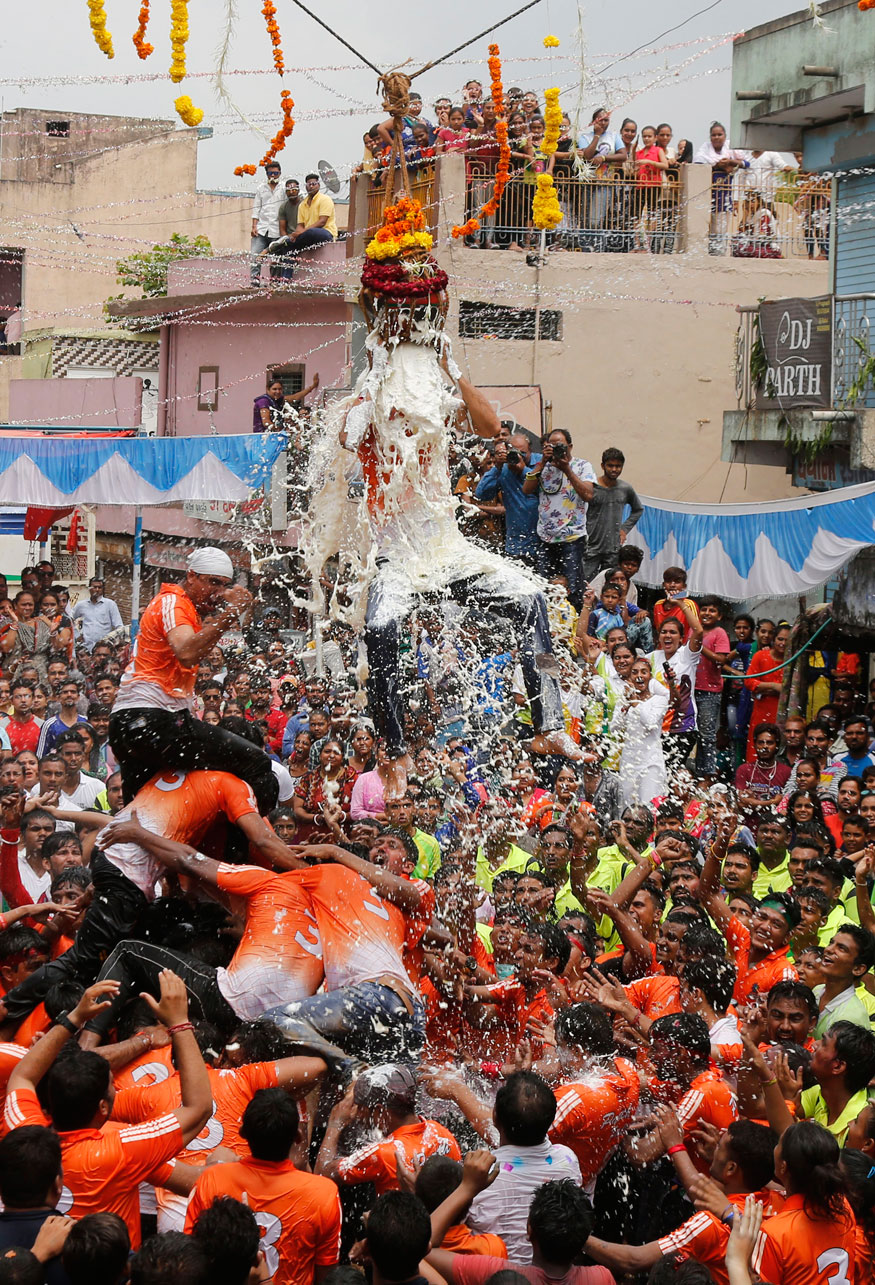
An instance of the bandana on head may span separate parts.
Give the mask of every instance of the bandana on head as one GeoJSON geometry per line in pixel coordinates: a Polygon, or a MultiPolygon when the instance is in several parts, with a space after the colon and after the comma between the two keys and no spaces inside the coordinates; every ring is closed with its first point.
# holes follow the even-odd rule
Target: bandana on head
{"type": "Polygon", "coordinates": [[[187,570],[196,574],[221,576],[233,579],[234,570],[230,557],[221,549],[208,546],[192,551],[187,560],[187,570]]]}

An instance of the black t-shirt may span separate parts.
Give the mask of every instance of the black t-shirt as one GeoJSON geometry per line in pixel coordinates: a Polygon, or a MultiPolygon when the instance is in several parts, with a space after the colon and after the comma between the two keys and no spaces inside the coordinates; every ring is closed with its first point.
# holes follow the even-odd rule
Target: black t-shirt
{"type": "MultiPolygon", "coordinates": [[[[0,1213],[0,1256],[6,1250],[13,1247],[31,1249],[41,1228],[46,1219],[57,1214],[58,1210],[53,1207],[28,1211],[7,1211],[0,1213]]],[[[59,1257],[44,1264],[44,1278],[47,1285],[70,1285],[70,1280],[59,1257]]]]}

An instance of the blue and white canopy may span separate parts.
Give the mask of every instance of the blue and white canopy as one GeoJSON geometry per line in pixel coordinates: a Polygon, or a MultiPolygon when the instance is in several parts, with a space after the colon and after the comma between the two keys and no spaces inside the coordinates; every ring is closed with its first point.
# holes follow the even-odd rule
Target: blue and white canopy
{"type": "Polygon", "coordinates": [[[645,558],[639,577],[644,583],[660,585],[664,567],[675,565],[686,568],[691,593],[710,593],[735,600],[802,594],[827,581],[863,547],[875,544],[875,482],[787,500],[744,505],[685,504],[641,496],[645,512],[629,539],[644,548],[645,558]]]}
{"type": "Polygon", "coordinates": [[[288,443],[284,433],[267,433],[177,438],[0,435],[0,504],[60,507],[83,503],[143,506],[196,499],[245,500],[253,490],[268,482],[276,459],[288,443]]]}

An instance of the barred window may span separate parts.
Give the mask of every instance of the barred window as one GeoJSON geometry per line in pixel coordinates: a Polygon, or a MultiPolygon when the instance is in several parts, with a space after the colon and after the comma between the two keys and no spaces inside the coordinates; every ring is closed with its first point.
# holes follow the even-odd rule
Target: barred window
{"type": "MultiPolygon", "coordinates": [[[[479,339],[526,340],[531,341],[535,338],[535,309],[523,309],[480,302],[461,300],[459,315],[459,333],[462,338],[479,339]]],[[[539,339],[560,341],[562,337],[562,311],[542,308],[539,318],[539,339]]]]}

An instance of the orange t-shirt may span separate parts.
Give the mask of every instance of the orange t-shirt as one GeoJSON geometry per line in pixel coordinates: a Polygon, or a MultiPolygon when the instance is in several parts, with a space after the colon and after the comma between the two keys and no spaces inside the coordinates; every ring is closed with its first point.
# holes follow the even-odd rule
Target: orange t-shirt
{"type": "Polygon", "coordinates": [[[785,1285],[842,1285],[855,1279],[857,1223],[847,1203],[840,1218],[819,1219],[810,1217],[804,1210],[804,1197],[794,1194],[787,1199],[782,1211],[764,1223],[752,1255],[752,1268],[759,1278],[785,1285]]]}
{"type": "Polygon", "coordinates": [[[737,966],[737,979],[734,995],[735,1004],[745,1004],[756,994],[764,995],[780,981],[798,981],[798,973],[789,958],[789,946],[770,953],[754,966],[750,962],[751,940],[750,932],[746,925],[733,915],[727,926],[726,937],[737,966]]]}
{"type": "Polygon", "coordinates": [[[639,979],[625,985],[624,989],[629,1000],[644,1016],[653,1021],[660,1017],[682,1011],[679,995],[679,982],[677,977],[663,974],[658,974],[639,979]]]}
{"type": "Polygon", "coordinates": [[[254,1020],[270,1007],[297,1001],[315,994],[323,980],[323,946],[317,920],[306,892],[295,873],[277,874],[254,867],[223,864],[219,868],[217,882],[221,890],[245,900],[245,922],[243,935],[227,968],[219,968],[217,976],[219,989],[237,1013],[246,1020],[254,1020]]]}
{"type": "Polygon", "coordinates": [[[531,1018],[541,1021],[550,1021],[554,1016],[554,1010],[544,989],[539,990],[531,1000],[527,998],[524,986],[512,977],[488,985],[489,997],[487,1002],[496,1004],[504,1038],[492,1036],[490,1042],[497,1046],[490,1050],[490,1057],[508,1056],[525,1038],[530,1041],[533,1059],[543,1056],[544,1048],[543,1043],[528,1034],[528,1024],[531,1018]]]}
{"type": "Polygon", "coordinates": [[[315,1269],[337,1265],[340,1256],[341,1208],[337,1186],[330,1179],[297,1170],[290,1160],[275,1163],[250,1157],[235,1163],[219,1164],[205,1169],[196,1182],[189,1202],[185,1223],[185,1233],[191,1233],[199,1215],[221,1196],[230,1196],[253,1209],[261,1234],[260,1244],[273,1285],[313,1285],[315,1269]]]}
{"type": "Polygon", "coordinates": [[[32,1045],[36,1036],[45,1032],[52,1026],[52,1020],[49,1016],[44,1003],[39,1003],[17,1028],[15,1034],[15,1043],[29,1049],[32,1045]]]}
{"type": "MultiPolygon", "coordinates": [[[[126,1223],[133,1248],[139,1248],[141,1238],[138,1183],[160,1170],[183,1149],[183,1134],[175,1114],[150,1116],[141,1124],[123,1128],[109,1121],[102,1129],[90,1128],[58,1133],[61,1145],[64,1189],[57,1209],[77,1220],[90,1213],[109,1212],[118,1214],[126,1223]]],[[[27,1088],[8,1093],[5,1108],[5,1120],[10,1129],[26,1125],[50,1126],[50,1121],[43,1113],[36,1094],[27,1088]]]]}
{"type": "Polygon", "coordinates": [[[684,1132],[684,1140],[689,1149],[694,1165],[706,1174],[710,1167],[699,1158],[692,1133],[701,1120],[712,1124],[722,1131],[739,1118],[736,1096],[719,1071],[710,1068],[694,1078],[691,1085],[678,1104],[677,1115],[684,1132]]]}
{"type": "Polygon", "coordinates": [[[624,1134],[637,1109],[639,1098],[639,1079],[635,1067],[622,1057],[613,1060],[613,1069],[599,1074],[599,1083],[572,1082],[554,1090],[558,1108],[549,1135],[550,1141],[568,1146],[576,1155],[580,1164],[583,1186],[595,1178],[624,1134]]]}
{"type": "MultiPolygon", "coordinates": [[[[6,1088],[12,1072],[18,1063],[25,1055],[28,1049],[18,1043],[0,1043],[0,1105],[5,1102],[6,1088]]],[[[0,1115],[0,1137],[4,1137],[8,1130],[4,1116],[0,1115]]]]}
{"type": "Polygon", "coordinates": [[[116,1092],[132,1088],[146,1088],[158,1083],[164,1082],[176,1074],[172,1058],[172,1048],[169,1044],[156,1049],[148,1049],[114,1074],[113,1078],[116,1092]]]}
{"type": "MultiPolygon", "coordinates": [[[[239,1132],[243,1113],[257,1090],[278,1087],[276,1062],[248,1064],[238,1068],[220,1069],[208,1068],[214,1107],[213,1113],[201,1132],[180,1152],[179,1159],[190,1165],[205,1165],[211,1151],[221,1145],[244,1153],[248,1149],[239,1132]]],[[[113,1115],[115,1119],[136,1122],[176,1109],[181,1103],[180,1077],[175,1073],[167,1079],[145,1088],[126,1089],[116,1095],[113,1115]]]]}
{"type": "Polygon", "coordinates": [[[187,666],[179,662],[167,640],[168,633],[183,625],[189,626],[197,633],[203,628],[196,607],[181,585],[165,583],[142,615],[130,662],[121,679],[118,708],[148,706],[171,709],[191,708],[198,664],[187,666]]]}
{"type": "MultiPolygon", "coordinates": [[[[673,1232],[660,1238],[658,1242],[663,1256],[677,1255],[681,1260],[693,1259],[707,1267],[716,1285],[729,1285],[729,1275],[724,1261],[731,1228],[719,1220],[709,1211],[700,1211],[690,1218],[673,1232]]],[[[758,1201],[763,1207],[765,1219],[772,1216],[783,1207],[783,1197],[766,1189],[755,1194],[758,1201]]],[[[746,1194],[729,1194],[726,1200],[740,1212],[744,1211],[746,1194]]]]}
{"type": "Polygon", "coordinates": [[[448,1252],[472,1255],[486,1256],[507,1259],[507,1251],[505,1243],[500,1237],[492,1233],[474,1233],[464,1224],[456,1224],[446,1232],[440,1248],[448,1252]]]}
{"type": "Polygon", "coordinates": [[[444,1155],[461,1162],[461,1152],[454,1136],[445,1128],[435,1121],[419,1117],[416,1123],[400,1127],[383,1139],[363,1147],[338,1163],[338,1173],[341,1181],[348,1184],[374,1182],[378,1197],[387,1191],[399,1189],[397,1174],[398,1151],[402,1153],[408,1165],[418,1169],[430,1155],[444,1155]]]}

